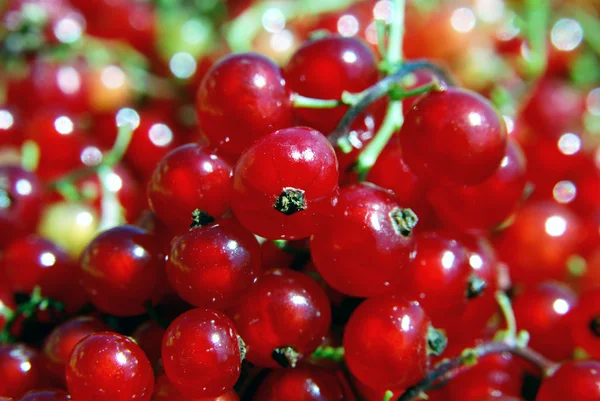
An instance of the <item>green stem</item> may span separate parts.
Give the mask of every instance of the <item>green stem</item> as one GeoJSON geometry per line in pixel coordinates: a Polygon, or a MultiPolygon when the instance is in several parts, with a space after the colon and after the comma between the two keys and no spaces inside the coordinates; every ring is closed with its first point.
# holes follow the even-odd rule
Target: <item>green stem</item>
{"type": "Polygon", "coordinates": [[[580,23],[582,28],[584,32],[584,39],[593,50],[600,56],[600,20],[597,18],[587,10],[580,8],[574,8],[572,9],[572,13],[576,20],[580,23]]]}
{"type": "Polygon", "coordinates": [[[388,390],[384,393],[383,401],[390,401],[394,395],[392,391],[388,390]]]}
{"type": "Polygon", "coordinates": [[[390,27],[389,41],[386,60],[390,66],[399,66],[403,59],[403,54],[402,49],[404,34],[405,0],[393,0],[393,15],[390,27]]]}
{"type": "Polygon", "coordinates": [[[334,361],[339,363],[344,360],[344,347],[336,347],[326,346],[324,347],[320,347],[315,350],[310,358],[317,359],[325,359],[334,361]]]}
{"type": "Polygon", "coordinates": [[[299,94],[295,93],[293,96],[293,106],[297,108],[304,108],[323,109],[334,108],[339,106],[344,105],[343,100],[332,100],[311,98],[303,96],[299,94]]]}
{"type": "Polygon", "coordinates": [[[403,124],[403,114],[401,101],[391,101],[388,108],[384,121],[373,140],[366,146],[363,152],[362,151],[357,160],[356,171],[358,172],[360,181],[364,180],[368,172],[375,163],[377,159],[393,135],[403,124]]]}
{"type": "Polygon", "coordinates": [[[512,341],[516,340],[517,336],[517,328],[516,319],[512,308],[511,301],[505,293],[501,291],[497,291],[495,295],[497,301],[501,310],[503,316],[506,323],[506,330],[499,331],[496,335],[496,340],[503,340],[508,339],[512,341]]]}
{"type": "Polygon", "coordinates": [[[118,134],[113,146],[110,151],[103,156],[103,160],[101,164],[105,166],[111,167],[118,163],[123,157],[126,152],[129,145],[132,139],[133,133],[133,127],[128,123],[123,123],[118,128],[118,134]]]}
{"type": "Polygon", "coordinates": [[[39,162],[40,155],[40,151],[39,147],[36,142],[30,140],[26,140],[23,144],[21,148],[21,163],[23,168],[28,171],[32,172],[36,170],[39,162]]]}
{"type": "Polygon", "coordinates": [[[98,177],[101,184],[101,217],[98,226],[98,231],[104,231],[117,226],[123,224],[125,220],[123,214],[123,209],[116,192],[112,190],[109,184],[109,180],[114,173],[113,169],[107,165],[100,165],[97,170],[98,177]]]}
{"type": "Polygon", "coordinates": [[[531,50],[529,59],[526,64],[528,73],[532,78],[536,78],[542,75],[546,68],[547,62],[547,44],[548,26],[551,10],[549,1],[529,0],[525,0],[525,15],[527,36],[531,50]]]}

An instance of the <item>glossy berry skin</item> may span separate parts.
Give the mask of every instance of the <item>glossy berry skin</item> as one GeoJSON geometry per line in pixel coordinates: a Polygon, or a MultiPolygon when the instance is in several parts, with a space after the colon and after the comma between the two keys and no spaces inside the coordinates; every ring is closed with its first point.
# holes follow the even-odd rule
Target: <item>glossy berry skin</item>
{"type": "Polygon", "coordinates": [[[17,397],[26,392],[36,388],[42,377],[42,373],[41,359],[36,351],[28,346],[21,344],[4,344],[0,346],[0,377],[2,377],[2,381],[0,381],[0,395],[8,397],[17,397]]]}
{"type": "Polygon", "coordinates": [[[279,68],[274,62],[261,55],[253,53],[231,54],[219,61],[208,71],[198,90],[196,103],[198,119],[201,130],[212,145],[233,156],[238,156],[254,142],[276,130],[292,126],[294,122],[291,94],[279,68]]]}
{"type": "Polygon", "coordinates": [[[271,357],[275,350],[282,347],[291,347],[302,356],[308,356],[319,346],[328,332],[331,321],[331,314],[329,301],[323,289],[309,277],[301,273],[288,269],[273,269],[263,274],[245,297],[232,312],[233,319],[238,330],[248,347],[246,359],[257,366],[274,368],[280,365],[271,357]]]}
{"type": "Polygon", "coordinates": [[[470,279],[473,272],[469,263],[469,256],[466,249],[454,235],[442,231],[418,232],[414,238],[414,247],[410,265],[399,273],[400,284],[397,293],[409,299],[417,301],[429,316],[436,327],[445,327],[465,311],[469,299],[467,294],[470,279]]]}
{"type": "Polygon", "coordinates": [[[345,400],[344,393],[334,371],[324,369],[317,367],[302,367],[294,369],[281,369],[272,371],[260,385],[252,399],[255,401],[277,401],[281,400],[294,401],[341,401],[345,400]]]}
{"type": "Polygon", "coordinates": [[[106,331],[109,328],[103,322],[96,318],[89,316],[80,316],[71,319],[59,325],[49,334],[44,343],[43,350],[46,362],[46,368],[52,375],[56,379],[63,383],[65,379],[64,373],[66,364],[68,363],[71,352],[77,343],[88,335],[98,332],[106,331]]]}
{"type": "Polygon", "coordinates": [[[20,398],[19,397],[19,401],[67,401],[71,400],[70,396],[66,392],[62,390],[51,390],[47,389],[45,390],[34,390],[29,392],[20,398]]]}
{"type": "Polygon", "coordinates": [[[572,356],[574,348],[571,332],[573,325],[571,318],[573,309],[577,304],[577,295],[565,285],[555,282],[545,282],[531,288],[526,288],[524,292],[515,297],[512,303],[514,312],[520,329],[528,331],[531,337],[529,344],[530,347],[553,360],[565,360],[572,356]]]}
{"type": "Polygon", "coordinates": [[[66,378],[68,391],[73,399],[96,401],[128,401],[132,399],[143,401],[149,400],[152,394],[154,385],[154,375],[151,366],[143,352],[135,342],[126,336],[110,332],[101,332],[87,336],[75,345],[66,368],[66,378]]]}
{"type": "Polygon", "coordinates": [[[40,217],[43,205],[43,196],[41,184],[36,175],[17,166],[0,166],[0,245],[4,246],[17,237],[25,235],[35,230],[40,217]]]}
{"type": "Polygon", "coordinates": [[[165,372],[170,381],[180,393],[190,397],[217,397],[232,388],[240,375],[241,363],[240,347],[237,332],[232,321],[223,313],[215,310],[203,309],[194,309],[182,314],[169,325],[165,334],[162,345],[162,359],[165,372]]]}
{"type": "Polygon", "coordinates": [[[163,157],[178,146],[180,139],[173,123],[159,114],[150,111],[140,113],[140,124],[133,132],[131,142],[125,155],[125,157],[139,173],[145,177],[149,177],[163,157]]]}
{"type": "Polygon", "coordinates": [[[412,249],[412,239],[410,235],[399,228],[397,219],[402,219],[400,207],[392,193],[371,184],[357,184],[343,188],[340,192],[339,200],[332,216],[324,222],[322,230],[318,231],[311,239],[310,246],[314,264],[325,281],[334,288],[347,295],[362,297],[368,297],[391,292],[399,282],[399,273],[409,264],[409,254],[412,249]]]}
{"type": "Polygon", "coordinates": [[[535,401],[562,401],[566,400],[589,401],[597,401],[600,397],[600,362],[594,361],[571,361],[563,364],[555,371],[553,375],[547,378],[543,381],[535,401]]]}
{"type": "Polygon", "coordinates": [[[65,277],[74,277],[79,273],[77,264],[63,250],[53,243],[39,236],[33,234],[26,237],[13,241],[5,248],[3,258],[4,270],[13,292],[19,292],[28,294],[32,292],[36,286],[40,287],[43,296],[49,297],[64,302],[69,301],[69,297],[78,291],[73,291],[73,284],[65,280],[65,277]]]}
{"type": "Polygon", "coordinates": [[[433,212],[426,198],[429,187],[428,183],[424,179],[417,176],[411,170],[406,163],[403,157],[399,141],[398,135],[394,135],[384,149],[367,175],[367,181],[392,191],[396,197],[400,205],[411,208],[416,213],[419,218],[419,228],[430,226],[434,221],[433,212]]]}
{"type": "MultiPolygon", "coordinates": [[[[284,74],[286,81],[290,88],[299,94],[308,97],[322,99],[340,99],[343,91],[357,93],[369,87],[377,82],[379,75],[375,56],[371,49],[358,38],[346,38],[339,36],[330,36],[305,42],[292,57],[284,69],[284,74]]],[[[346,111],[348,107],[339,107],[332,109],[323,110],[300,108],[294,109],[302,122],[325,133],[331,132],[335,127],[346,111]]]]}
{"type": "Polygon", "coordinates": [[[526,162],[523,152],[516,141],[509,140],[506,153],[497,170],[482,183],[470,186],[451,184],[438,186],[431,189],[428,194],[428,199],[438,217],[446,227],[451,227],[455,229],[488,229],[496,226],[508,218],[522,199],[526,181],[526,162]]]}
{"type": "Polygon", "coordinates": [[[156,168],[148,186],[148,198],[150,207],[162,221],[175,231],[185,231],[190,225],[192,212],[198,208],[212,216],[218,217],[229,209],[232,183],[232,168],[225,160],[207,148],[197,144],[186,144],[175,149],[165,156],[156,168]]]}
{"type": "Polygon", "coordinates": [[[131,336],[137,343],[147,356],[149,361],[153,367],[156,365],[160,358],[162,340],[166,329],[153,320],[148,320],[137,327],[131,336]]]}
{"type": "Polygon", "coordinates": [[[571,324],[573,337],[576,346],[580,347],[589,354],[593,359],[600,359],[600,289],[598,287],[587,291],[581,295],[578,305],[572,312],[572,317],[571,324]]]}
{"type": "Polygon", "coordinates": [[[346,362],[351,373],[360,381],[368,386],[376,388],[405,388],[414,384],[424,376],[428,365],[427,348],[427,333],[430,322],[423,309],[415,302],[410,302],[388,296],[366,299],[352,314],[345,328],[343,342],[345,353],[346,362]]]}
{"type": "Polygon", "coordinates": [[[255,283],[261,270],[260,251],[260,246],[254,235],[241,226],[236,220],[231,219],[220,219],[215,222],[205,226],[191,228],[188,232],[183,233],[172,240],[170,256],[167,263],[167,272],[171,285],[178,295],[194,306],[221,309],[233,306],[248,290],[255,283]]]}
{"type": "Polygon", "coordinates": [[[404,124],[400,132],[400,141],[406,163],[415,174],[432,182],[448,182],[471,185],[479,183],[491,176],[498,167],[505,154],[507,136],[505,123],[500,115],[486,99],[476,93],[463,89],[449,88],[444,90],[431,92],[421,98],[406,115],[404,124]]]}
{"type": "Polygon", "coordinates": [[[156,289],[164,261],[161,256],[161,250],[158,245],[156,238],[137,227],[131,226],[119,226],[112,229],[102,232],[89,244],[82,255],[81,263],[82,273],[82,284],[94,305],[102,311],[119,316],[128,316],[145,313],[144,303],[152,298],[153,293],[156,289]]]}
{"type": "Polygon", "coordinates": [[[157,377],[156,382],[155,389],[152,400],[155,401],[239,401],[239,398],[233,389],[229,390],[223,394],[216,397],[190,397],[182,395],[170,382],[166,375],[163,374],[157,377]]]}
{"type": "Polygon", "coordinates": [[[239,159],[235,168],[234,175],[232,206],[233,213],[243,226],[253,233],[268,239],[299,239],[308,237],[317,231],[324,216],[329,215],[336,199],[338,188],[338,165],[334,150],[325,137],[317,131],[306,127],[294,127],[273,132],[246,150],[239,159]]]}
{"type": "Polygon", "coordinates": [[[584,235],[581,220],[563,205],[550,202],[539,201],[528,203],[519,209],[512,224],[502,232],[494,242],[500,260],[504,261],[508,265],[513,283],[533,284],[541,281],[555,279],[562,279],[567,274],[566,262],[569,257],[576,253],[584,235]]]}

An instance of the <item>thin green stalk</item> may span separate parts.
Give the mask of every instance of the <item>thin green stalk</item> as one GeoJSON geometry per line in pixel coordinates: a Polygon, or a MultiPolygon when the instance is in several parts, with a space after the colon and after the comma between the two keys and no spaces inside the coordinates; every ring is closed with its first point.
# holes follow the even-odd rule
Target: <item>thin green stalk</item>
{"type": "Polygon", "coordinates": [[[388,47],[386,60],[391,65],[399,65],[403,60],[403,54],[402,47],[404,35],[405,4],[405,0],[393,0],[393,17],[390,26],[389,44],[388,47]]]}
{"type": "Polygon", "coordinates": [[[572,14],[581,25],[584,32],[584,39],[593,50],[600,56],[600,20],[595,16],[588,11],[584,9],[580,8],[573,8],[572,14]]]}
{"type": "Polygon", "coordinates": [[[36,142],[30,140],[26,140],[23,144],[21,148],[21,163],[23,168],[28,171],[35,171],[39,163],[40,153],[39,147],[36,142]]]}
{"type": "Polygon", "coordinates": [[[124,223],[123,209],[116,192],[110,188],[109,180],[114,173],[112,168],[106,165],[102,165],[98,168],[97,172],[101,185],[101,217],[98,226],[98,231],[104,231],[124,223]]]}
{"type": "Polygon", "coordinates": [[[547,41],[548,29],[551,7],[549,1],[531,0],[525,0],[525,16],[527,36],[531,50],[529,58],[526,62],[527,72],[532,78],[536,78],[542,75],[546,68],[547,62],[547,41]]]}
{"type": "Polygon", "coordinates": [[[319,99],[306,97],[296,93],[293,96],[293,106],[297,108],[304,108],[323,109],[334,108],[339,106],[344,105],[343,100],[337,100],[319,99]]]}
{"type": "Polygon", "coordinates": [[[362,153],[358,156],[356,170],[358,172],[360,181],[364,180],[368,172],[375,163],[377,159],[395,132],[401,127],[403,122],[402,105],[401,101],[391,101],[388,107],[387,113],[383,123],[373,140],[367,145],[362,153]]]}

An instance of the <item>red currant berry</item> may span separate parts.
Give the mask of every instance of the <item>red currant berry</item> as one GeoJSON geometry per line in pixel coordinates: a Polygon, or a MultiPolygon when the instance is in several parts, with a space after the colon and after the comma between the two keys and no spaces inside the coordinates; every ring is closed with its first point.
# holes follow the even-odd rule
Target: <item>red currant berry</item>
{"type": "Polygon", "coordinates": [[[160,272],[164,269],[160,251],[156,238],[137,227],[131,226],[119,226],[101,233],[88,245],[82,256],[82,283],[93,304],[102,311],[119,316],[129,316],[144,313],[145,309],[144,302],[151,300],[158,283],[160,272]]]}
{"type": "Polygon", "coordinates": [[[30,233],[34,231],[40,217],[43,205],[42,200],[43,195],[41,185],[36,175],[16,166],[0,166],[0,246],[4,246],[16,238],[30,233]]]}
{"type": "MultiPolygon", "coordinates": [[[[489,400],[485,397],[497,396],[500,393],[507,396],[510,395],[516,396],[520,394],[523,383],[521,367],[515,357],[508,353],[501,353],[489,355],[479,358],[477,364],[471,368],[450,379],[445,387],[448,396],[446,401],[464,401],[489,400]]],[[[490,400],[496,400],[496,398],[490,398],[490,400]]]]}
{"type": "Polygon", "coordinates": [[[428,365],[428,354],[433,353],[440,354],[445,346],[445,339],[431,326],[430,321],[421,307],[415,302],[409,302],[391,297],[368,298],[352,314],[345,328],[343,341],[346,361],[351,373],[360,381],[368,386],[376,388],[405,388],[416,383],[425,375],[428,365]]]}
{"type": "MultiPolygon", "coordinates": [[[[340,99],[344,91],[356,93],[361,91],[376,83],[379,76],[376,57],[370,48],[358,38],[347,38],[339,36],[328,36],[328,37],[312,40],[304,43],[291,58],[284,70],[285,79],[292,90],[303,96],[320,99],[340,99]]],[[[336,126],[348,108],[342,106],[332,109],[323,110],[299,108],[295,110],[302,122],[325,133],[331,132],[336,126]]]]}
{"type": "Polygon", "coordinates": [[[414,238],[414,248],[410,265],[398,273],[398,278],[400,282],[397,292],[408,299],[418,301],[436,327],[445,327],[465,311],[468,300],[479,296],[484,289],[485,283],[474,274],[469,263],[469,254],[463,245],[451,234],[439,231],[417,233],[414,238]]]}
{"type": "Polygon", "coordinates": [[[197,94],[197,109],[200,128],[211,144],[236,157],[256,141],[276,130],[291,126],[294,122],[291,95],[279,68],[274,62],[259,54],[246,53],[226,56],[212,67],[204,78],[197,94]]]}
{"type": "Polygon", "coordinates": [[[391,292],[399,282],[399,272],[409,264],[409,254],[412,248],[411,230],[415,226],[417,219],[410,209],[402,209],[390,192],[370,184],[357,184],[342,189],[332,217],[323,222],[323,228],[311,238],[310,246],[314,264],[325,281],[334,288],[347,295],[367,297],[391,292]]]}
{"type": "Polygon", "coordinates": [[[288,269],[274,269],[265,273],[250,290],[245,297],[232,312],[233,319],[240,334],[248,347],[247,360],[261,367],[276,367],[280,364],[294,366],[297,359],[303,356],[307,357],[319,346],[328,332],[331,320],[331,314],[329,300],[321,287],[309,277],[301,273],[288,269]]]}
{"type": "Polygon", "coordinates": [[[479,94],[462,89],[450,88],[445,90],[431,92],[421,98],[407,114],[400,133],[400,140],[405,161],[414,173],[431,181],[438,182],[451,182],[461,184],[477,184],[491,176],[498,167],[505,154],[507,137],[505,124],[502,118],[489,102],[479,94]]]}
{"type": "Polygon", "coordinates": [[[531,202],[522,207],[517,213],[513,222],[495,241],[496,248],[499,258],[508,264],[511,276],[515,283],[532,284],[546,280],[563,278],[566,274],[566,260],[576,252],[584,234],[581,222],[578,217],[568,210],[565,206],[548,202],[531,202]]]}
{"type": "Polygon", "coordinates": [[[23,344],[6,344],[0,346],[0,377],[3,377],[0,381],[0,396],[13,397],[17,397],[35,388],[41,380],[42,374],[41,358],[35,350],[23,344]]]}
{"type": "Polygon", "coordinates": [[[133,132],[131,142],[125,155],[127,159],[137,171],[145,177],[149,177],[153,172],[157,165],[165,155],[177,147],[179,140],[173,123],[164,118],[161,118],[160,114],[148,111],[140,113],[140,124],[133,132]]]}
{"type": "Polygon", "coordinates": [[[543,381],[535,401],[563,401],[567,400],[588,401],[596,401],[600,399],[600,362],[594,361],[571,361],[563,364],[555,371],[553,375],[547,378],[543,381]]]}
{"type": "Polygon", "coordinates": [[[585,109],[585,99],[583,93],[567,82],[554,78],[547,78],[539,81],[537,87],[532,94],[522,113],[525,121],[532,127],[536,135],[544,137],[557,137],[561,135],[566,131],[574,129],[580,125],[582,116],[585,109]]]}
{"type": "Polygon", "coordinates": [[[568,359],[573,353],[574,345],[571,335],[571,321],[572,309],[577,305],[577,296],[565,285],[553,282],[544,282],[532,288],[527,288],[513,300],[513,307],[516,319],[519,325],[519,329],[527,330],[531,336],[529,345],[535,350],[554,360],[561,360],[568,359]]]}
{"type": "Polygon", "coordinates": [[[600,288],[597,287],[582,294],[576,307],[572,312],[572,319],[571,323],[573,338],[577,346],[583,348],[593,359],[600,359],[600,288]]]}
{"type": "Polygon", "coordinates": [[[487,229],[492,228],[503,222],[513,211],[522,199],[526,181],[525,175],[526,171],[525,158],[517,142],[512,140],[508,142],[507,151],[498,168],[491,176],[481,183],[473,186],[464,186],[453,184],[443,185],[432,188],[428,195],[428,199],[436,213],[437,217],[448,227],[455,229],[487,229]]]}
{"type": "Polygon", "coordinates": [[[143,323],[135,329],[131,336],[137,343],[147,356],[152,366],[156,366],[161,356],[161,350],[162,340],[166,329],[153,320],[150,320],[143,323]]]}
{"type": "Polygon", "coordinates": [[[102,332],[89,335],[76,344],[72,351],[66,369],[66,378],[68,391],[74,399],[104,401],[129,401],[133,399],[144,401],[149,400],[152,394],[154,385],[154,374],[148,360],[138,345],[128,337],[113,332],[102,332]]]}
{"type": "Polygon", "coordinates": [[[188,397],[181,394],[170,382],[166,375],[163,374],[157,377],[154,394],[152,400],[155,401],[239,401],[239,398],[234,390],[229,390],[223,394],[216,397],[204,397],[200,398],[194,397],[188,397]]]}
{"type": "Polygon", "coordinates": [[[178,295],[191,304],[198,307],[207,307],[221,309],[230,307],[237,303],[241,298],[255,282],[261,269],[260,260],[260,246],[254,235],[241,226],[235,219],[221,219],[207,224],[199,221],[189,231],[178,236],[173,239],[169,258],[167,264],[167,273],[171,284],[178,295]]]}
{"type": "Polygon", "coordinates": [[[240,374],[242,352],[240,348],[239,337],[232,321],[223,313],[215,310],[201,309],[193,309],[181,315],[169,325],[164,337],[162,347],[162,359],[166,375],[178,391],[187,396],[194,397],[216,397],[223,394],[234,386],[240,374]]]}
{"type": "Polygon", "coordinates": [[[367,176],[367,180],[372,183],[382,187],[393,191],[400,205],[413,209],[419,217],[419,228],[432,225],[433,221],[433,213],[428,203],[426,198],[428,187],[427,183],[421,178],[416,176],[409,168],[403,158],[398,136],[396,134],[384,149],[378,158],[375,164],[369,172],[367,176]]]}
{"type": "Polygon", "coordinates": [[[36,286],[40,287],[43,296],[49,297],[63,302],[69,299],[69,292],[73,291],[73,284],[65,280],[65,277],[75,277],[79,274],[78,267],[64,251],[53,243],[39,236],[34,234],[12,242],[5,248],[3,258],[4,270],[13,292],[19,292],[28,294],[32,292],[36,286]]]}
{"type": "Polygon", "coordinates": [[[71,400],[70,396],[66,392],[62,390],[33,390],[21,397],[18,401],[67,401],[71,400]]]}
{"type": "Polygon", "coordinates": [[[80,316],[72,319],[56,327],[48,336],[45,341],[43,349],[46,362],[47,369],[57,381],[64,382],[65,378],[65,367],[69,360],[69,357],[76,344],[85,337],[96,332],[106,331],[108,328],[105,324],[96,318],[89,316],[80,316]]]}
{"type": "Polygon", "coordinates": [[[306,238],[317,231],[324,216],[329,215],[336,199],[338,187],[338,166],[334,150],[325,137],[317,131],[304,127],[295,127],[277,131],[267,136],[245,151],[238,161],[234,173],[232,209],[241,224],[257,235],[270,239],[295,239],[306,238]]]}
{"type": "Polygon", "coordinates": [[[7,321],[7,319],[12,313],[16,307],[16,304],[14,299],[14,295],[8,284],[7,280],[5,277],[4,272],[2,266],[0,266],[0,331],[3,329],[7,321]]]}
{"type": "Polygon", "coordinates": [[[198,208],[213,216],[219,216],[229,209],[232,181],[232,169],[228,163],[209,149],[196,144],[188,144],[179,147],[169,153],[158,165],[153,174],[148,187],[148,199],[151,208],[162,221],[175,231],[184,231],[189,227],[191,213],[198,208]]]}
{"type": "Polygon", "coordinates": [[[273,370],[260,385],[253,397],[253,401],[276,401],[280,400],[295,401],[341,401],[345,400],[344,393],[334,372],[322,368],[314,367],[305,367],[301,368],[273,370]]]}

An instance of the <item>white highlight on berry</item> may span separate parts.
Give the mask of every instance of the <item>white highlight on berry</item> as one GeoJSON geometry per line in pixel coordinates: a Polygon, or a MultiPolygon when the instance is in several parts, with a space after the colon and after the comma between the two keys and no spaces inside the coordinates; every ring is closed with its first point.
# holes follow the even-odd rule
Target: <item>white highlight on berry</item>
{"type": "Polygon", "coordinates": [[[577,189],[574,183],[567,180],[558,182],[553,189],[553,196],[556,201],[560,203],[565,204],[572,202],[575,198],[577,194],[577,189]]]}
{"type": "Polygon", "coordinates": [[[9,129],[13,126],[14,122],[14,118],[12,114],[7,110],[0,110],[0,129],[5,129],[5,130],[9,129]]]}
{"type": "Polygon", "coordinates": [[[125,84],[126,77],[124,71],[119,67],[114,65],[110,65],[103,68],[101,72],[100,79],[104,86],[111,89],[115,89],[119,88],[125,84]]]}
{"type": "Polygon", "coordinates": [[[48,267],[50,267],[54,265],[56,261],[56,259],[55,255],[49,252],[45,252],[40,255],[40,262],[43,266],[48,267]]]}
{"type": "Polygon", "coordinates": [[[562,235],[566,232],[567,226],[567,222],[563,217],[559,216],[551,216],[546,220],[545,225],[545,230],[547,234],[553,237],[557,237],[562,235]]]}
{"type": "Polygon", "coordinates": [[[181,79],[185,79],[191,77],[196,71],[197,67],[197,63],[193,56],[186,52],[178,52],[173,55],[169,61],[169,65],[170,69],[174,76],[181,79]]]}
{"type": "Polygon", "coordinates": [[[562,315],[566,314],[569,310],[570,309],[569,305],[567,301],[563,299],[558,299],[554,301],[553,306],[554,311],[559,314],[562,315]]]}
{"type": "Polygon", "coordinates": [[[151,126],[149,130],[149,138],[153,144],[160,147],[164,147],[168,145],[172,142],[173,138],[173,133],[171,129],[166,125],[161,123],[158,123],[151,126]]]}
{"type": "Polygon", "coordinates": [[[72,121],[69,117],[65,116],[59,116],[54,122],[54,126],[57,132],[62,135],[67,135],[72,133],[74,129],[74,125],[72,121]]]}
{"type": "Polygon", "coordinates": [[[21,195],[29,195],[32,191],[32,187],[31,182],[25,179],[20,179],[16,182],[15,187],[17,192],[21,195]]]}
{"type": "Polygon", "coordinates": [[[134,109],[128,108],[122,108],[117,112],[116,117],[116,123],[118,127],[128,124],[132,130],[133,130],[139,127],[140,121],[140,117],[138,113],[134,109]]]}
{"type": "Polygon", "coordinates": [[[572,155],[578,152],[581,148],[581,140],[577,134],[571,133],[564,133],[559,139],[558,143],[558,147],[561,152],[566,155],[572,155]]]}
{"type": "Polygon", "coordinates": [[[451,25],[455,30],[459,32],[464,33],[471,31],[475,26],[476,20],[476,16],[470,8],[459,8],[454,10],[450,18],[451,25]]]}
{"type": "Polygon", "coordinates": [[[450,269],[453,265],[455,261],[455,256],[452,252],[448,251],[445,251],[443,255],[442,254],[441,262],[444,269],[450,269]]]}
{"type": "Polygon", "coordinates": [[[66,94],[73,94],[80,90],[81,86],[81,77],[78,71],[74,68],[70,66],[63,66],[65,67],[60,67],[57,73],[57,83],[61,91],[66,94]]]}

